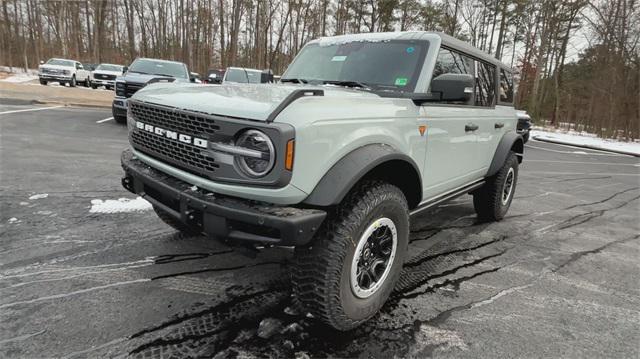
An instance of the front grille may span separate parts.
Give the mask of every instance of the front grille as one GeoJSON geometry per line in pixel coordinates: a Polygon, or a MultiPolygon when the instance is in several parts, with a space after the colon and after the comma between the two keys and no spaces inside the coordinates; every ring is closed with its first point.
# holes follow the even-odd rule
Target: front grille
{"type": "Polygon", "coordinates": [[[170,130],[189,135],[211,135],[220,129],[218,125],[215,124],[214,120],[193,114],[158,107],[154,107],[131,101],[130,106],[132,115],[142,122],[148,124],[161,127],[170,130]]]}
{"type": "Polygon", "coordinates": [[[48,74],[59,74],[63,72],[63,70],[54,69],[44,68],[42,70],[43,73],[48,74]]]}
{"type": "Polygon", "coordinates": [[[129,98],[130,97],[136,92],[140,89],[145,86],[145,84],[133,83],[128,83],[128,81],[125,85],[125,97],[129,98]]]}
{"type": "Polygon", "coordinates": [[[115,75],[103,74],[94,74],[94,78],[98,79],[107,80],[115,80],[116,76],[115,75]]]}
{"type": "MultiPolygon", "coordinates": [[[[156,158],[169,162],[175,166],[194,174],[213,179],[213,174],[219,166],[211,157],[202,154],[202,148],[196,146],[160,136],[143,130],[134,129],[131,133],[132,145],[137,149],[156,158]]],[[[153,106],[131,101],[128,105],[131,113],[136,120],[151,125],[183,134],[199,137],[205,139],[219,129],[213,120],[176,110],[153,106]]]]}

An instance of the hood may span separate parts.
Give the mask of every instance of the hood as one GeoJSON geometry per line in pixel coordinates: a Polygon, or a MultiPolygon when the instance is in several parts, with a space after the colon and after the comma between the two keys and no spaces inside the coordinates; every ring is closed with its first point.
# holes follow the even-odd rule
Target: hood
{"type": "Polygon", "coordinates": [[[133,98],[141,101],[200,112],[219,115],[256,120],[266,121],[269,116],[283,101],[288,95],[297,90],[306,89],[317,89],[324,90],[324,97],[355,97],[378,98],[378,95],[363,91],[331,86],[290,85],[286,84],[235,84],[213,85],[200,85],[186,84],[182,85],[157,83],[146,87],[136,93],[133,98]]]}
{"type": "MultiPolygon", "coordinates": [[[[123,81],[135,83],[144,84],[148,82],[152,79],[157,78],[171,79],[171,77],[161,76],[155,75],[143,74],[131,72],[127,72],[126,74],[117,80],[119,81],[123,81]]],[[[189,82],[189,79],[183,78],[175,78],[174,82],[189,82]]]]}
{"type": "Polygon", "coordinates": [[[74,69],[74,66],[66,66],[47,64],[41,64],[43,65],[39,65],[39,69],[48,69],[63,70],[67,70],[74,69]]]}

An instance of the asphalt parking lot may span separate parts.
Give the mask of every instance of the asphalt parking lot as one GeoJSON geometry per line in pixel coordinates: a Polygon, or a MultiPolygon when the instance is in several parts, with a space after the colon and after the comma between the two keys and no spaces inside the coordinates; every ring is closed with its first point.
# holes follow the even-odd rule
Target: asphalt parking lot
{"type": "Polygon", "coordinates": [[[129,355],[136,357],[469,357],[595,357],[636,358],[640,357],[640,159],[532,141],[527,144],[514,202],[506,219],[499,223],[477,224],[470,195],[444,205],[412,222],[410,257],[394,294],[380,314],[365,325],[348,333],[332,332],[293,310],[288,279],[290,249],[270,248],[252,256],[209,239],[182,237],[155,217],[153,211],[118,212],[118,208],[91,212],[94,206],[133,197],[120,186],[119,154],[127,144],[125,127],[114,123],[109,110],[25,105],[20,102],[0,101],[0,346],[0,357],[95,357],[129,355]]]}

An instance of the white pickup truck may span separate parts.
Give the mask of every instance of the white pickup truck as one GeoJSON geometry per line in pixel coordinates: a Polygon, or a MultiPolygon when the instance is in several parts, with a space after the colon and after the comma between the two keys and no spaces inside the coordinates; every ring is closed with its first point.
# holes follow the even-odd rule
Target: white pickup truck
{"type": "Polygon", "coordinates": [[[74,60],[52,58],[45,63],[41,63],[38,73],[40,82],[40,84],[45,85],[49,82],[57,82],[61,85],[69,84],[70,87],[75,87],[77,83],[81,82],[87,88],[90,84],[90,72],[84,69],[82,63],[74,60]]]}

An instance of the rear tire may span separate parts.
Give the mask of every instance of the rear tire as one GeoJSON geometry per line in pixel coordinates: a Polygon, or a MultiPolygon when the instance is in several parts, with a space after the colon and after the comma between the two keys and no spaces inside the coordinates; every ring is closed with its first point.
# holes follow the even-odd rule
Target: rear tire
{"type": "Polygon", "coordinates": [[[174,219],[173,217],[163,210],[158,207],[153,206],[153,208],[158,217],[166,224],[172,227],[180,232],[185,235],[190,236],[194,236],[200,234],[195,230],[174,219]]]}
{"type": "Polygon", "coordinates": [[[41,80],[39,81],[41,85],[47,85],[47,81],[45,80],[41,80]]]}
{"type": "Polygon", "coordinates": [[[399,188],[383,182],[367,182],[353,189],[327,218],[310,245],[296,248],[294,258],[295,264],[292,274],[293,291],[302,310],[311,314],[323,322],[338,330],[351,330],[371,318],[379,311],[393,290],[401,271],[407,249],[409,232],[409,212],[406,198],[399,188]]]}
{"type": "Polygon", "coordinates": [[[474,207],[478,217],[482,221],[499,221],[503,219],[507,212],[513,199],[516,187],[518,172],[518,160],[515,153],[511,150],[502,168],[495,175],[488,179],[484,186],[473,192],[473,197],[474,207]]]}
{"type": "Polygon", "coordinates": [[[97,90],[97,85],[93,84],[91,84],[91,88],[95,90],[96,88],[97,90]]]}

